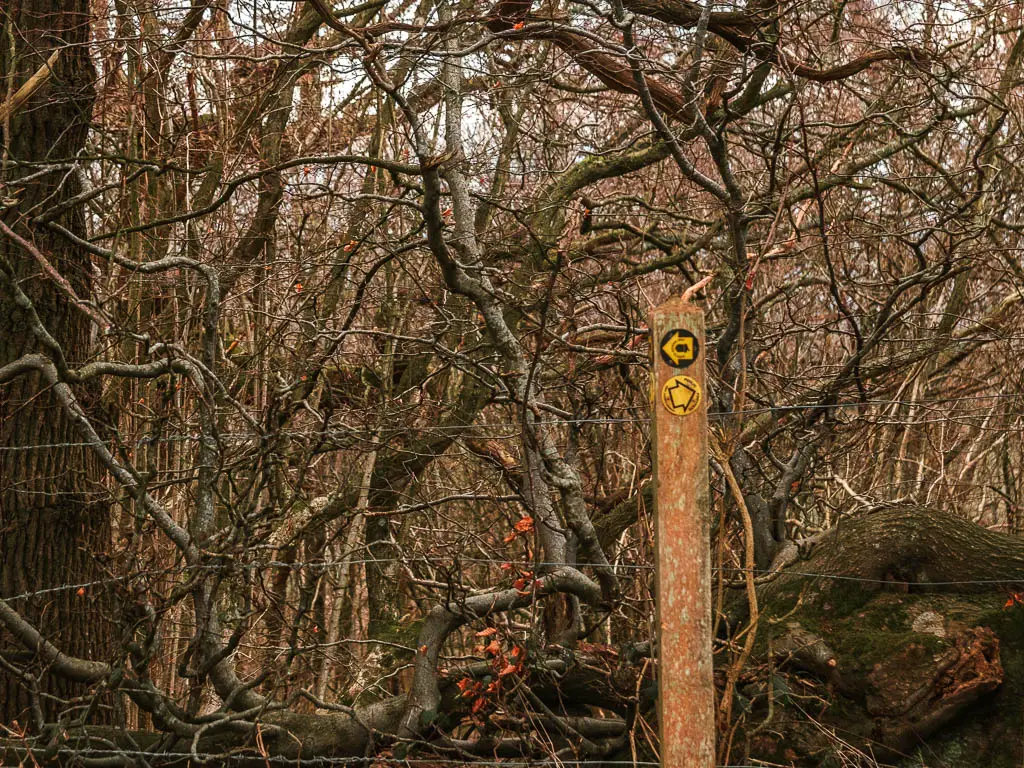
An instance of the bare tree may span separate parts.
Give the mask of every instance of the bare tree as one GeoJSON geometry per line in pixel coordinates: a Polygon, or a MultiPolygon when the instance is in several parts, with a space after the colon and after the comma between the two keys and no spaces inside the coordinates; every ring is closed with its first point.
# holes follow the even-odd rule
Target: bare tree
{"type": "MultiPolygon", "coordinates": [[[[35,748],[128,760],[132,753],[303,755],[642,759],[656,754],[649,712],[653,689],[648,360],[647,308],[694,285],[708,317],[714,541],[718,571],[723,762],[738,732],[754,740],[753,711],[732,708],[757,631],[731,577],[743,570],[746,508],[764,601],[784,593],[780,571],[813,556],[830,577],[885,581],[901,558],[912,557],[911,580],[1015,582],[1022,578],[1020,542],[963,522],[1020,532],[1021,324],[1019,89],[1024,42],[1015,10],[993,5],[752,4],[729,6],[672,1],[329,3],[26,3],[4,10],[3,215],[0,242],[0,456],[2,718],[35,748]],[[138,730],[131,738],[78,728],[88,722],[138,730]],[[857,538],[835,555],[851,514],[857,538]],[[963,558],[941,544],[943,530],[962,544],[963,558]]],[[[916,739],[992,691],[979,686],[970,697],[914,717],[916,739]]],[[[877,739],[886,749],[903,750],[908,726],[877,739]]]]}

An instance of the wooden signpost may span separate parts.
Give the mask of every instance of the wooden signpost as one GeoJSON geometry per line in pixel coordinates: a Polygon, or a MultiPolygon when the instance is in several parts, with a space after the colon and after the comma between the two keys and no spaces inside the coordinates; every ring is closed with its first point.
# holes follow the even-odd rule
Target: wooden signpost
{"type": "Polygon", "coordinates": [[[653,355],[652,376],[652,410],[657,550],[656,554],[659,702],[661,765],[665,768],[713,768],[715,757],[715,726],[711,642],[712,620],[708,492],[707,396],[705,386],[705,348],[703,311],[678,298],[652,310],[649,322],[653,355]]]}

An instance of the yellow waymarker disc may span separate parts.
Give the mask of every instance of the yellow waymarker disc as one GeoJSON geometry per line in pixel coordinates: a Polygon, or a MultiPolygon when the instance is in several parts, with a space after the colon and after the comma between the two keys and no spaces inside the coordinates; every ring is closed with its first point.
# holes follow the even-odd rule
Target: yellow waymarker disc
{"type": "Polygon", "coordinates": [[[661,392],[662,403],[667,410],[674,415],[681,416],[687,415],[697,410],[701,401],[702,394],[700,385],[696,380],[688,376],[680,375],[670,378],[664,385],[661,392]]]}
{"type": "Polygon", "coordinates": [[[674,329],[666,333],[662,340],[661,347],[661,356],[665,363],[676,368],[687,368],[696,360],[699,348],[698,341],[692,332],[684,329],[674,329]]]}

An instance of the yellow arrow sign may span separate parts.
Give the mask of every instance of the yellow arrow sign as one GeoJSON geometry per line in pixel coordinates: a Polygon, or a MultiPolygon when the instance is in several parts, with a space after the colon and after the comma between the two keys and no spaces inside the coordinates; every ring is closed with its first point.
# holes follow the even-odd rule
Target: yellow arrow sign
{"type": "Polygon", "coordinates": [[[671,361],[673,365],[678,366],[685,361],[691,361],[695,358],[694,339],[692,336],[684,336],[678,331],[674,331],[663,343],[661,348],[667,358],[671,361]]]}
{"type": "Polygon", "coordinates": [[[664,408],[674,415],[684,416],[696,411],[701,401],[701,388],[698,382],[690,377],[681,375],[670,378],[663,386],[661,395],[664,408]]]}

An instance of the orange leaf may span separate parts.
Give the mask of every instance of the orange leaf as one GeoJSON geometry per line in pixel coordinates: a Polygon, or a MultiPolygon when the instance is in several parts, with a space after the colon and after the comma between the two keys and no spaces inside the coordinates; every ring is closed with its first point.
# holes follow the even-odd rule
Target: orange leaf
{"type": "Polygon", "coordinates": [[[427,645],[424,645],[420,646],[419,650],[421,654],[426,654],[428,650],[428,646],[427,645]]]}
{"type": "Polygon", "coordinates": [[[499,672],[499,677],[503,677],[515,673],[518,669],[516,665],[512,664],[508,664],[504,669],[499,672]]]}
{"type": "Polygon", "coordinates": [[[498,633],[496,627],[489,627],[480,631],[475,634],[476,637],[489,637],[498,633]]]}
{"type": "Polygon", "coordinates": [[[470,711],[474,714],[478,713],[487,705],[487,701],[484,697],[480,697],[475,700],[470,711]]]}
{"type": "Polygon", "coordinates": [[[524,22],[517,22],[513,27],[514,30],[519,30],[523,29],[524,25],[524,22]]]}
{"type": "Polygon", "coordinates": [[[84,587],[80,587],[76,592],[76,596],[80,597],[84,596],[86,593],[86,591],[84,587]]]}
{"type": "Polygon", "coordinates": [[[484,652],[488,654],[495,655],[500,654],[500,645],[496,639],[494,639],[484,648],[484,652]]]}
{"type": "Polygon", "coordinates": [[[513,527],[517,532],[525,533],[533,530],[534,526],[534,519],[530,516],[525,516],[515,523],[513,527]]]}

